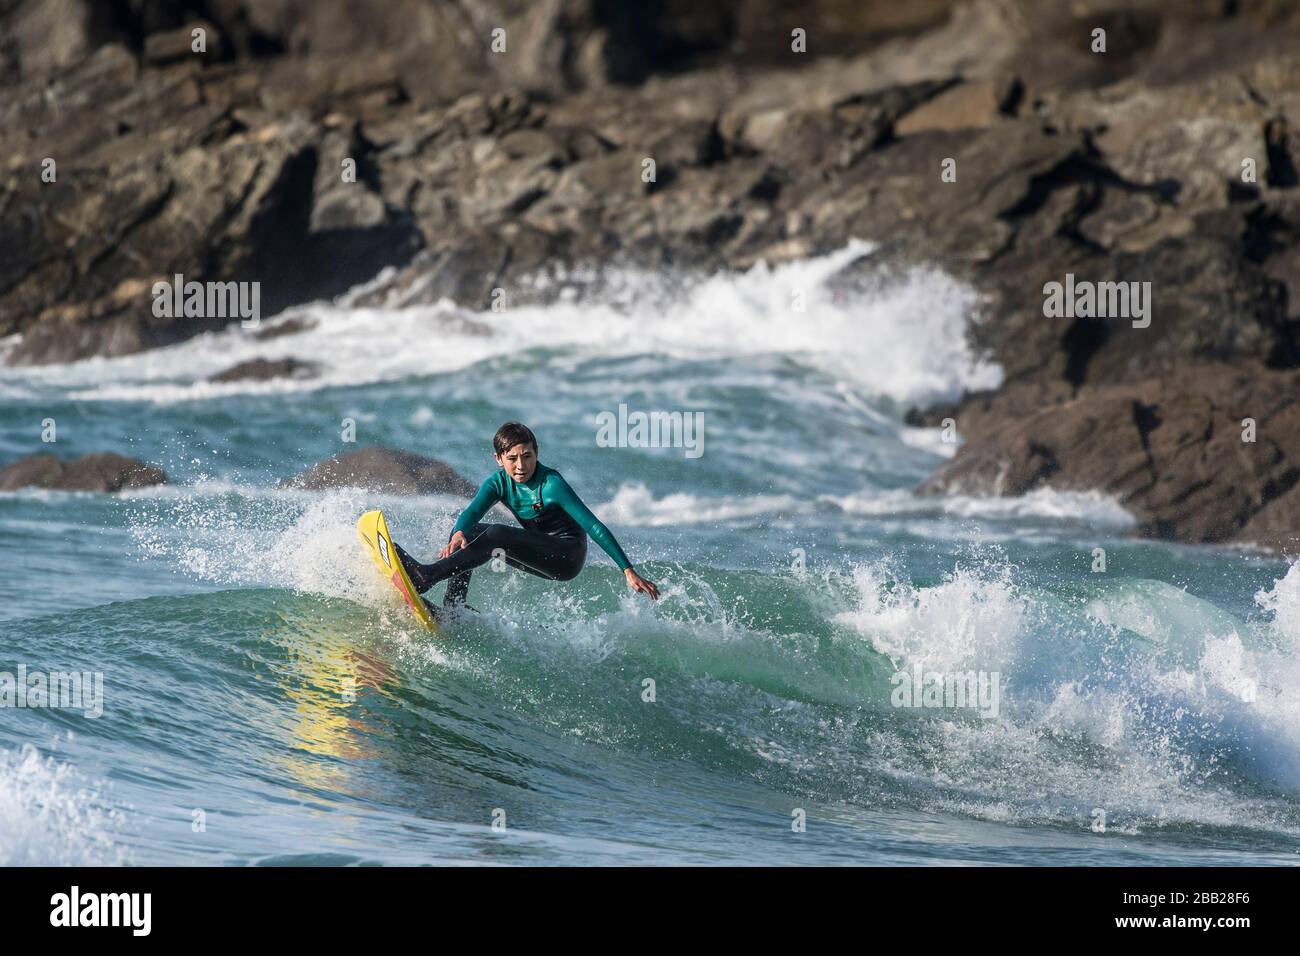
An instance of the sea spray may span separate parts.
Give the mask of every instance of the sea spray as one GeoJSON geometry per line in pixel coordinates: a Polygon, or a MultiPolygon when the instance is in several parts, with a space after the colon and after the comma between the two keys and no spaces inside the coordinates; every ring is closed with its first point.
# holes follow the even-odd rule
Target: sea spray
{"type": "Polygon", "coordinates": [[[861,598],[857,609],[839,614],[836,620],[857,630],[879,652],[916,672],[948,672],[976,665],[976,669],[994,670],[1011,658],[1025,621],[1025,599],[1018,594],[1008,566],[958,567],[933,587],[918,587],[891,574],[887,567],[864,565],[853,572],[861,598]]]}
{"type": "Polygon", "coordinates": [[[178,571],[199,580],[226,585],[283,587],[371,604],[384,604],[390,590],[376,575],[357,541],[355,524],[362,511],[380,505],[396,508],[395,534],[415,553],[428,553],[435,523],[450,525],[455,513],[454,498],[419,498],[403,502],[357,489],[341,489],[320,493],[285,491],[268,494],[260,489],[223,485],[221,495],[206,494],[197,489],[185,494],[143,496],[132,501],[131,530],[143,554],[173,561],[178,571]]]}
{"type": "Polygon", "coordinates": [[[828,255],[769,267],[760,263],[745,272],[697,276],[608,267],[593,295],[495,312],[468,311],[449,303],[380,309],[317,304],[294,310],[312,327],[292,336],[263,340],[237,328],[200,336],[167,349],[95,362],[93,370],[73,365],[42,376],[59,380],[76,400],[174,402],[210,399],[237,394],[277,394],[451,372],[536,349],[572,349],[595,355],[628,356],[645,353],[648,335],[656,352],[673,357],[791,355],[869,392],[903,404],[924,404],[999,385],[1003,372],[971,349],[964,334],[979,302],[974,290],[937,269],[920,267],[870,280],[869,287],[849,291],[831,282],[838,271],[871,251],[870,244],[854,242],[828,255]],[[322,369],[316,378],[218,383],[208,379],[233,364],[258,358],[297,358],[322,369]],[[791,322],[791,303],[797,294],[805,297],[807,310],[791,322]],[[405,341],[404,349],[389,348],[391,341],[405,341]]]}
{"type": "Polygon", "coordinates": [[[1255,594],[1254,601],[1269,617],[1270,630],[1293,648],[1300,650],[1300,561],[1291,562],[1285,575],[1270,588],[1262,589],[1255,594]]]}
{"type": "Polygon", "coordinates": [[[105,788],[85,779],[70,764],[40,753],[34,746],[26,745],[15,751],[0,748],[0,866],[89,866],[120,865],[129,862],[128,853],[115,839],[126,828],[126,819],[121,809],[112,803],[105,788]]]}

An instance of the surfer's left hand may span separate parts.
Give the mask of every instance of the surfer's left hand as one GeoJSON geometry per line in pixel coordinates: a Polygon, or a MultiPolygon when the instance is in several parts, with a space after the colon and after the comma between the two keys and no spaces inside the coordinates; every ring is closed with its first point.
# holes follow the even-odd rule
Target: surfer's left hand
{"type": "Polygon", "coordinates": [[[465,535],[461,531],[456,531],[451,537],[448,543],[440,552],[439,557],[446,558],[458,549],[467,547],[467,543],[465,535]]]}
{"type": "Polygon", "coordinates": [[[652,582],[642,577],[632,568],[627,568],[624,573],[627,583],[633,590],[647,594],[653,600],[658,600],[659,594],[657,586],[652,582]]]}

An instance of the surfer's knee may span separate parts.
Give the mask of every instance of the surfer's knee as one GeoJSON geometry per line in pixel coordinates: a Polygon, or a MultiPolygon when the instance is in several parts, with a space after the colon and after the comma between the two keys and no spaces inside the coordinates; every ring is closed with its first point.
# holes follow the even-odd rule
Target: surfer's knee
{"type": "MultiPolygon", "coordinates": [[[[467,540],[471,540],[483,533],[490,526],[480,522],[462,532],[467,540]]],[[[456,528],[449,533],[447,541],[450,541],[456,534],[456,528]]]]}
{"type": "Polygon", "coordinates": [[[483,531],[476,539],[495,546],[501,546],[509,536],[509,529],[505,525],[497,524],[491,524],[484,527],[483,531]]]}
{"type": "Polygon", "coordinates": [[[494,549],[502,546],[502,532],[505,526],[498,524],[480,524],[471,529],[466,536],[466,547],[476,549],[494,549]]]}

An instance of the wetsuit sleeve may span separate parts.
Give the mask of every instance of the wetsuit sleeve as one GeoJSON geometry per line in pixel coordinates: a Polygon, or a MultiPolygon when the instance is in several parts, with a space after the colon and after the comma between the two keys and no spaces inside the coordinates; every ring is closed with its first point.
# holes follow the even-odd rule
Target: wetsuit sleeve
{"type": "Polygon", "coordinates": [[[578,497],[562,476],[555,474],[551,480],[554,486],[554,491],[551,497],[615,562],[621,570],[626,570],[632,566],[616,539],[604,524],[600,522],[578,497]]]}
{"type": "Polygon", "coordinates": [[[501,488],[498,471],[483,482],[469,506],[462,512],[455,525],[453,531],[466,532],[479,522],[492,506],[502,500],[501,488]]]}

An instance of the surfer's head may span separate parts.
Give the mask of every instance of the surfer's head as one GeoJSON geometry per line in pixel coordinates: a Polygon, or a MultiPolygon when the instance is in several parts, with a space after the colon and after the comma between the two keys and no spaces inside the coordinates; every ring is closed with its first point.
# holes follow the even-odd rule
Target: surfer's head
{"type": "Polygon", "coordinates": [[[498,429],[493,438],[494,455],[497,462],[515,481],[526,482],[532,477],[536,468],[538,451],[536,437],[528,427],[518,422],[507,422],[498,429]]]}

